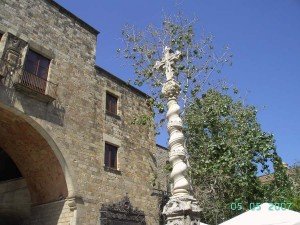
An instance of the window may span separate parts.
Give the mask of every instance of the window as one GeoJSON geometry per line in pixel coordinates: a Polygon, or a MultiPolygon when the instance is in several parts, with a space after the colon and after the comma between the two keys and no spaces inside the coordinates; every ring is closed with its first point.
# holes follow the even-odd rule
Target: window
{"type": "Polygon", "coordinates": [[[25,65],[25,69],[22,78],[21,83],[31,89],[44,94],[46,89],[47,79],[50,62],[50,60],[39,54],[31,50],[29,50],[26,58],[25,65]]]}
{"type": "Polygon", "coordinates": [[[118,106],[117,108],[118,101],[118,98],[115,96],[107,92],[106,95],[106,110],[107,112],[112,114],[117,115],[118,111],[117,113],[118,106]]]}
{"type": "Polygon", "coordinates": [[[31,50],[29,50],[26,60],[25,65],[25,71],[29,73],[37,76],[46,80],[47,79],[50,62],[50,60],[39,54],[31,50]]]}
{"type": "Polygon", "coordinates": [[[0,35],[0,41],[2,38],[3,34],[1,32],[0,35]]]}
{"type": "Polygon", "coordinates": [[[115,146],[107,143],[105,143],[105,167],[114,168],[112,169],[117,169],[117,155],[118,147],[115,146]]]}

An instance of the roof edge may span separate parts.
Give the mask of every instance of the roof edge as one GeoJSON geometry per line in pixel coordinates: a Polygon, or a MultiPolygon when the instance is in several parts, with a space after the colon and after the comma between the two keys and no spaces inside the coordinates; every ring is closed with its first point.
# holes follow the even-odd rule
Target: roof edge
{"type": "Polygon", "coordinates": [[[89,31],[93,34],[97,36],[100,32],[96,29],[87,23],[77,16],[71,12],[55,1],[53,0],[45,0],[45,1],[53,6],[58,8],[59,12],[68,16],[72,18],[76,21],[83,27],[89,31]]]}
{"type": "Polygon", "coordinates": [[[162,149],[169,151],[170,150],[166,147],[156,143],[156,146],[162,149]]]}
{"type": "Polygon", "coordinates": [[[97,65],[95,65],[95,69],[99,71],[102,71],[103,72],[113,79],[119,83],[120,83],[126,86],[135,92],[143,97],[149,99],[147,98],[152,98],[149,95],[135,87],[131,85],[127,82],[114,75],[101,67],[97,65]]]}

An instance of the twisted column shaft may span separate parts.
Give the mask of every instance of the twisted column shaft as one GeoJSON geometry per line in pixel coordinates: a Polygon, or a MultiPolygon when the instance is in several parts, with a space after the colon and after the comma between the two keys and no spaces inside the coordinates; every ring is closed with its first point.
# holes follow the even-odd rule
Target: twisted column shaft
{"type": "Polygon", "coordinates": [[[170,162],[172,165],[172,171],[170,176],[173,181],[173,185],[172,196],[184,196],[190,194],[190,185],[188,181],[185,176],[188,168],[186,162],[186,150],[184,146],[184,135],[182,131],[183,126],[181,118],[179,116],[180,111],[180,107],[177,102],[177,100],[180,90],[178,83],[173,79],[168,81],[163,87],[162,91],[164,95],[168,101],[167,105],[168,105],[167,119],[168,121],[167,128],[170,136],[169,141],[170,152],[169,157],[170,162]]]}
{"type": "Polygon", "coordinates": [[[175,99],[171,98],[168,102],[168,108],[167,117],[168,123],[167,128],[170,136],[169,140],[170,154],[170,162],[172,165],[172,171],[170,177],[173,181],[174,185],[173,186],[172,195],[175,196],[189,195],[190,189],[190,185],[188,181],[185,176],[187,170],[186,157],[186,151],[184,147],[184,136],[182,130],[182,121],[180,117],[179,118],[180,107],[175,99]]]}

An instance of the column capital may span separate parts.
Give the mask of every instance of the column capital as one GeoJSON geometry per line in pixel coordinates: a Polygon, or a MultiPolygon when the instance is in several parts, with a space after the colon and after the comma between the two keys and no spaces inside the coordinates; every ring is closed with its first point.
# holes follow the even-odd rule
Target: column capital
{"type": "Polygon", "coordinates": [[[180,86],[174,79],[170,79],[172,80],[169,80],[163,85],[162,92],[165,98],[170,99],[177,99],[178,95],[179,97],[180,92],[181,88],[180,90],[180,86]]]}

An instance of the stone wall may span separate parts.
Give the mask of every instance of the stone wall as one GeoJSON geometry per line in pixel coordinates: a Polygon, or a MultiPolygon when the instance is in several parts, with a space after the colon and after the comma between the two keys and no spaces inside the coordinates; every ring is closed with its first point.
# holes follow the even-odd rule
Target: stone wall
{"type": "Polygon", "coordinates": [[[129,198],[133,206],[145,212],[146,216],[147,224],[158,224],[158,203],[156,197],[151,196],[153,191],[152,182],[156,169],[154,155],[156,151],[155,146],[155,139],[153,127],[139,125],[133,124],[134,119],[142,115],[150,115],[151,111],[146,104],[146,95],[139,92],[101,68],[97,68],[97,85],[100,99],[97,103],[98,121],[100,121],[102,129],[97,131],[101,137],[97,146],[102,146],[97,148],[97,154],[98,166],[94,169],[98,169],[98,174],[94,172],[93,181],[100,186],[94,186],[91,192],[95,193],[101,188],[100,201],[97,207],[103,203],[118,202],[128,193],[129,198]],[[118,171],[107,170],[104,166],[104,145],[105,141],[118,146],[118,171]],[[105,106],[105,97],[107,92],[118,96],[118,117],[112,116],[106,113],[105,106]]]}
{"type": "MultiPolygon", "coordinates": [[[[0,86],[0,104],[15,111],[32,120],[31,126],[40,127],[40,133],[45,132],[50,146],[56,146],[64,158],[59,160],[63,169],[68,185],[68,198],[75,198],[76,207],[71,210],[67,203],[54,204],[53,208],[58,207],[59,219],[46,222],[48,211],[44,209],[51,205],[42,205],[34,210],[34,221],[41,221],[33,224],[77,224],[94,225],[99,223],[99,210],[103,203],[117,202],[123,198],[127,192],[133,206],[145,212],[147,224],[152,225],[158,224],[158,218],[159,210],[157,197],[151,195],[157,167],[155,160],[156,148],[153,127],[132,124],[133,119],[144,114],[150,115],[151,111],[146,104],[147,96],[100,68],[95,68],[95,55],[97,32],[63,8],[49,0],[1,0],[0,5],[0,31],[4,36],[0,43],[0,56],[4,55],[6,42],[11,35],[25,42],[24,47],[20,52],[22,65],[26,56],[26,52],[31,49],[51,59],[48,81],[58,84],[57,94],[54,101],[47,104],[15,90],[13,85],[0,86]],[[109,170],[104,167],[104,145],[105,141],[118,146],[118,171],[109,170]],[[107,91],[119,97],[118,118],[105,114],[105,97],[107,91]],[[43,216],[44,221],[39,220],[43,216]]],[[[39,161],[40,166],[48,163],[39,161]]],[[[55,202],[60,200],[58,196],[55,202]]]]}
{"type": "MultiPolygon", "coordinates": [[[[0,182],[0,217],[11,217],[13,221],[16,218],[16,222],[20,222],[22,220],[27,218],[30,214],[30,203],[31,203],[29,191],[28,191],[25,180],[22,178],[18,179],[16,179],[8,181],[2,182],[0,182]]],[[[8,218],[7,218],[4,219],[10,221],[12,220],[8,218]]]]}
{"type": "Polygon", "coordinates": [[[155,155],[157,172],[157,177],[156,188],[158,189],[167,191],[168,190],[169,180],[169,175],[170,171],[166,170],[168,169],[166,166],[169,159],[169,150],[165,147],[158,145],[156,147],[156,151],[155,155]]]}
{"type": "Polygon", "coordinates": [[[28,225],[26,224],[33,225],[51,225],[55,224],[64,225],[69,225],[73,223],[74,219],[74,214],[75,212],[70,211],[68,205],[66,204],[68,203],[63,200],[59,201],[58,201],[46,204],[36,206],[32,207],[31,212],[31,216],[29,221],[24,222],[24,225],[28,225]]]}

